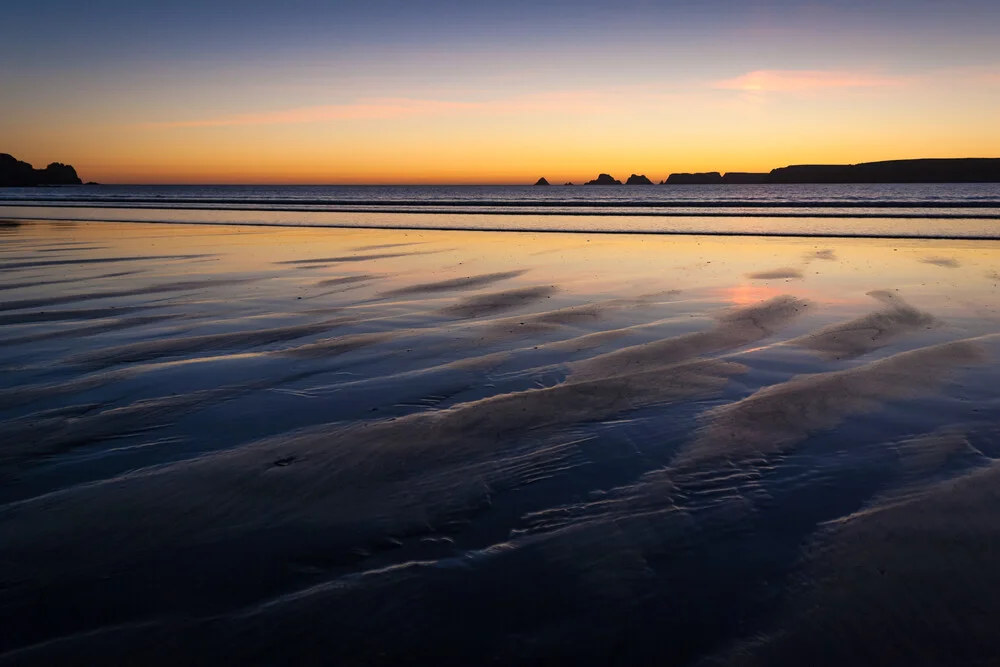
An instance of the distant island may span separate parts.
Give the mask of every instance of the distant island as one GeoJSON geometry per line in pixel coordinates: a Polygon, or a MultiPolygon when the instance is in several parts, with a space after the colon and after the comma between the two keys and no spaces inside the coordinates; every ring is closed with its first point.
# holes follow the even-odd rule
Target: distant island
{"type": "Polygon", "coordinates": [[[548,186],[551,184],[543,177],[542,177],[538,179],[538,180],[535,184],[535,186],[548,186]]]}
{"type": "MultiPolygon", "coordinates": [[[[1000,183],[1000,158],[943,158],[882,161],[849,165],[795,165],[777,168],[767,172],[727,172],[674,173],[659,184],[672,185],[808,184],[878,184],[901,183],[1000,183]]],[[[622,185],[621,181],[603,172],[596,179],[586,182],[587,185],[622,185]]],[[[631,174],[625,185],[654,184],[645,175],[631,174]]]]}
{"type": "Polygon", "coordinates": [[[83,183],[72,166],[56,162],[50,164],[44,169],[35,169],[31,164],[18,160],[9,154],[0,153],[0,187],[21,187],[51,185],[79,185],[83,183]]]}

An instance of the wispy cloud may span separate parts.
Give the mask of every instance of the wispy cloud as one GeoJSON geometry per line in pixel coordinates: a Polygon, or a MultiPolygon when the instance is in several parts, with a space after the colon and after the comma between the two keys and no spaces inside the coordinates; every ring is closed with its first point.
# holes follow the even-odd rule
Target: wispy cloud
{"type": "Polygon", "coordinates": [[[632,107],[659,107],[674,99],[674,93],[664,92],[650,85],[595,89],[551,91],[524,94],[486,100],[447,100],[400,98],[366,98],[343,104],[309,106],[263,112],[161,122],[143,123],[142,127],[147,129],[200,128],[300,124],[344,120],[379,120],[422,116],[426,117],[459,114],[515,115],[529,113],[558,113],[570,115],[607,113],[616,110],[620,111],[624,99],[632,107]]]}
{"type": "Polygon", "coordinates": [[[830,89],[882,87],[902,85],[906,81],[898,77],[889,77],[857,72],[830,70],[755,70],[732,79],[716,82],[713,87],[720,89],[748,92],[797,92],[830,89]]]}
{"type": "Polygon", "coordinates": [[[186,128],[294,124],[321,122],[336,120],[387,119],[437,114],[481,108],[483,103],[473,102],[395,98],[371,98],[345,104],[311,106],[265,112],[222,116],[205,119],[195,119],[145,124],[149,128],[186,128]]]}

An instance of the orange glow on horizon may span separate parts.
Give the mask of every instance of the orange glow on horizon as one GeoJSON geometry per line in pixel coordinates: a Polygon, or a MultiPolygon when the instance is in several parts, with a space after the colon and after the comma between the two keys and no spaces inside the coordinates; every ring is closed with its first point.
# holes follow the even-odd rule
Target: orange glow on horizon
{"type": "Polygon", "coordinates": [[[1000,135],[993,114],[1000,101],[1000,77],[990,68],[905,76],[881,75],[862,70],[753,70],[735,78],[677,83],[666,82],[527,93],[445,95],[361,96],[334,104],[282,104],[262,110],[239,105],[229,110],[196,112],[198,99],[173,99],[170,105],[127,109],[104,103],[70,121],[6,117],[4,150],[39,167],[56,160],[74,165],[83,180],[107,183],[246,184],[531,184],[543,176],[552,184],[583,183],[605,172],[623,181],[634,172],[658,182],[675,172],[728,171],[763,172],[790,164],[847,163],[927,157],[1000,157],[1000,135]]]}

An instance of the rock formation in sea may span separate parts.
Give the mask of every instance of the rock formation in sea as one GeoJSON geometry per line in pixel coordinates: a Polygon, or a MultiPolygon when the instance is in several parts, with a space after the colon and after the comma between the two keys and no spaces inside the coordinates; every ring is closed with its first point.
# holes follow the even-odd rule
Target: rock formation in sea
{"type": "Polygon", "coordinates": [[[651,185],[654,183],[644,175],[640,175],[632,174],[627,180],[625,184],[628,185],[651,185]]]}
{"type": "Polygon", "coordinates": [[[20,187],[44,185],[79,185],[81,181],[73,167],[58,162],[49,164],[45,169],[35,169],[31,164],[18,160],[9,154],[0,153],[0,187],[20,187]]]}
{"type": "Polygon", "coordinates": [[[596,179],[587,182],[586,185],[622,185],[621,181],[613,178],[610,174],[601,173],[596,179]]]}
{"type": "Polygon", "coordinates": [[[672,185],[688,185],[721,184],[723,181],[723,176],[718,172],[709,172],[705,173],[675,173],[670,175],[664,183],[672,185]]]}
{"type": "Polygon", "coordinates": [[[535,186],[549,186],[550,184],[543,176],[536,181],[535,186]]]}

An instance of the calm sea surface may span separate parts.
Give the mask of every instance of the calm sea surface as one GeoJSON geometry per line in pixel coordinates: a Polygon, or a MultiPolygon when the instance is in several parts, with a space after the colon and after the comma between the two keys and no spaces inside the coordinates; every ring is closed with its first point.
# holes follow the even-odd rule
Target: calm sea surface
{"type": "Polygon", "coordinates": [[[763,234],[767,235],[1000,238],[1000,184],[898,184],[886,185],[663,186],[554,186],[550,187],[516,186],[93,186],[46,188],[14,188],[0,191],[0,217],[18,219],[56,219],[396,228],[671,233],[763,234]]]}

